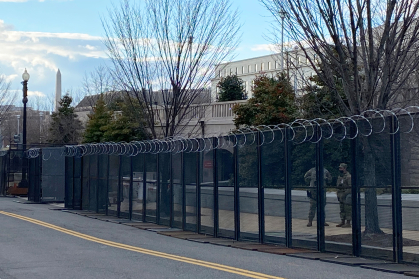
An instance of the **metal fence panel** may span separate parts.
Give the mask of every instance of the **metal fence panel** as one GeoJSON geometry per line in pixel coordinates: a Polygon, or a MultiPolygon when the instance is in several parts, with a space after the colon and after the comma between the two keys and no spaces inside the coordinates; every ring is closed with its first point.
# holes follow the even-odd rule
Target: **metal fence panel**
{"type": "Polygon", "coordinates": [[[146,154],[145,161],[147,162],[146,167],[146,221],[156,223],[157,221],[157,217],[156,213],[157,207],[157,201],[156,203],[157,197],[157,154],[146,154]]]}
{"type": "Polygon", "coordinates": [[[100,154],[102,155],[98,155],[98,185],[97,189],[98,195],[98,212],[101,213],[106,213],[107,211],[107,207],[109,202],[108,199],[108,175],[109,169],[108,171],[109,163],[109,156],[106,154],[100,154]]]}
{"type": "Polygon", "coordinates": [[[65,157],[65,170],[66,168],[65,175],[65,208],[73,208],[74,206],[74,157],[65,157]]]}
{"type": "Polygon", "coordinates": [[[271,145],[263,145],[261,148],[261,176],[264,195],[264,204],[265,234],[264,236],[265,242],[279,244],[285,244],[285,174],[284,141],[284,131],[276,130],[273,135],[273,137],[271,132],[265,132],[265,141],[268,142],[272,141],[271,145]]]}
{"type": "MultiPolygon", "coordinates": [[[[400,138],[401,173],[401,191],[402,213],[400,217],[402,218],[402,245],[403,253],[402,258],[405,262],[409,262],[419,264],[419,221],[417,217],[419,213],[419,151],[418,130],[416,129],[409,133],[405,133],[409,130],[403,128],[400,138]]],[[[405,116],[400,119],[402,127],[409,127],[410,118],[409,116],[405,116]]],[[[416,115],[414,118],[414,126],[419,125],[419,119],[416,115]]]]}
{"type": "Polygon", "coordinates": [[[258,197],[259,193],[258,186],[258,162],[257,141],[258,134],[255,132],[237,136],[237,147],[238,173],[237,175],[238,179],[237,184],[239,188],[239,201],[240,235],[240,239],[244,240],[246,239],[255,241],[259,241],[259,202],[258,197]],[[246,144],[252,142],[255,144],[246,144]]]}
{"type": "Polygon", "coordinates": [[[42,191],[42,201],[45,202],[64,202],[65,188],[65,158],[62,154],[62,148],[43,148],[42,151],[42,185],[41,183],[42,191]]]}
{"type": "Polygon", "coordinates": [[[235,214],[234,207],[235,203],[234,192],[235,177],[234,154],[234,142],[227,137],[219,138],[222,148],[216,150],[217,154],[218,190],[218,196],[214,197],[217,199],[219,220],[218,227],[218,235],[224,237],[231,238],[235,238],[236,229],[235,228],[235,214]]]}
{"type": "Polygon", "coordinates": [[[307,183],[305,177],[307,173],[311,173],[310,177],[315,177],[316,173],[315,169],[316,165],[316,160],[315,145],[309,142],[306,142],[299,144],[300,138],[305,137],[305,130],[300,128],[295,128],[296,140],[292,145],[291,158],[292,163],[291,180],[291,184],[292,194],[291,198],[292,222],[292,243],[294,247],[301,247],[315,249],[317,248],[317,228],[314,216],[313,217],[313,204],[315,200],[314,198],[316,194],[315,190],[316,184],[312,183],[310,188],[311,178],[307,183]],[[309,215],[313,223],[309,226],[309,215]]]}
{"type": "Polygon", "coordinates": [[[120,216],[124,218],[130,218],[130,210],[131,188],[131,157],[126,156],[122,156],[121,158],[121,162],[122,166],[121,168],[122,174],[121,172],[122,178],[122,186],[120,189],[121,193],[120,216]]]}
{"type": "Polygon", "coordinates": [[[324,191],[323,195],[326,197],[324,206],[325,212],[325,221],[329,226],[325,226],[325,250],[332,252],[344,252],[348,254],[352,254],[352,214],[353,209],[351,203],[353,198],[351,192],[351,184],[342,184],[343,174],[339,171],[339,167],[342,163],[347,165],[348,177],[344,182],[352,182],[348,175],[351,174],[354,165],[351,159],[351,154],[350,143],[348,140],[340,141],[338,134],[335,138],[322,140],[324,144],[323,153],[324,168],[329,173],[331,178],[324,174],[324,191]],[[338,227],[337,226],[342,224],[342,218],[346,225],[338,227]],[[351,225],[347,225],[350,220],[351,225]],[[343,189],[341,187],[348,187],[343,189]],[[340,188],[338,190],[338,184],[340,188]]]}
{"type": "Polygon", "coordinates": [[[132,219],[137,220],[143,220],[143,215],[144,211],[143,210],[145,198],[144,193],[144,154],[139,154],[132,158],[133,186],[132,214],[132,219]]]}
{"type": "Polygon", "coordinates": [[[108,215],[117,216],[118,216],[119,200],[118,196],[119,186],[119,180],[120,160],[120,156],[114,155],[109,155],[109,159],[108,182],[108,207],[107,209],[108,215]]]}
{"type": "Polygon", "coordinates": [[[28,180],[29,184],[28,189],[28,200],[31,201],[36,202],[40,202],[41,200],[41,156],[37,156],[39,157],[33,158],[28,160],[28,180]]]}
{"type": "Polygon", "coordinates": [[[74,181],[73,206],[74,209],[81,209],[82,201],[82,181],[83,159],[80,157],[74,157],[74,168],[73,177],[74,181]]]}
{"type": "MultiPolygon", "coordinates": [[[[185,229],[191,231],[197,231],[197,158],[196,153],[184,153],[184,175],[185,195],[184,200],[185,204],[184,209],[185,225],[185,229]]],[[[194,150],[196,150],[197,146],[193,146],[194,150]]]]}
{"type": "MultiPolygon", "coordinates": [[[[199,166],[201,170],[199,180],[200,178],[200,226],[199,230],[202,233],[213,235],[214,233],[214,174],[213,176],[214,169],[213,154],[213,150],[202,152],[199,155],[200,162],[199,166]]],[[[211,145],[213,144],[209,141],[205,144],[211,145]]]]}
{"type": "MultiPolygon", "coordinates": [[[[392,202],[391,160],[390,131],[390,118],[386,117],[386,125],[382,134],[373,134],[360,140],[363,152],[359,159],[360,168],[363,170],[360,188],[361,196],[361,225],[362,233],[361,244],[362,246],[361,255],[393,260],[392,202]]],[[[382,120],[377,119],[370,122],[377,128],[383,124],[382,120]]]]}
{"type": "Polygon", "coordinates": [[[172,155],[172,177],[173,181],[172,182],[173,188],[172,192],[173,198],[172,196],[173,206],[173,227],[179,228],[183,228],[183,214],[184,216],[183,209],[183,174],[182,176],[183,168],[183,157],[182,153],[176,153],[172,155]]]}

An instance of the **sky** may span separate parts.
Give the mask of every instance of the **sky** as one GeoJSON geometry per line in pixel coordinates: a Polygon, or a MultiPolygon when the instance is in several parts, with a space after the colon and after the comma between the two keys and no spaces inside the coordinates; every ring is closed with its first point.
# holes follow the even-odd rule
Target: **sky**
{"type": "MultiPolygon", "coordinates": [[[[93,71],[97,67],[109,63],[102,40],[104,33],[101,20],[108,18],[108,10],[119,0],[0,0],[0,72],[11,84],[11,92],[19,94],[15,104],[21,106],[22,74],[26,68],[31,77],[28,84],[29,105],[35,108],[40,105],[51,110],[55,92],[56,69],[60,69],[62,77],[62,92],[79,92],[81,87],[84,75],[93,71]]],[[[234,52],[235,60],[238,60],[265,55],[272,54],[269,37],[270,25],[272,19],[269,13],[258,0],[231,0],[232,8],[238,9],[241,27],[241,38],[239,46],[234,52]]],[[[80,96],[75,96],[76,102],[80,96]]]]}

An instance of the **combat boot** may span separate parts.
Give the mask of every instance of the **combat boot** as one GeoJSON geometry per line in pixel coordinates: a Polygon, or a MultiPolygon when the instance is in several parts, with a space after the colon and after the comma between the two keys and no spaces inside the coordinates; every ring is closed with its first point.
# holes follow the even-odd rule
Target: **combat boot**
{"type": "Polygon", "coordinates": [[[340,224],[336,225],[336,227],[343,227],[341,226],[345,225],[345,221],[346,220],[342,219],[340,224]]]}
{"type": "Polygon", "coordinates": [[[346,221],[348,222],[340,227],[345,228],[350,228],[351,226],[351,221],[349,220],[346,221]]]}
{"type": "Polygon", "coordinates": [[[309,220],[307,224],[307,227],[311,227],[312,225],[312,220],[309,220]]]}

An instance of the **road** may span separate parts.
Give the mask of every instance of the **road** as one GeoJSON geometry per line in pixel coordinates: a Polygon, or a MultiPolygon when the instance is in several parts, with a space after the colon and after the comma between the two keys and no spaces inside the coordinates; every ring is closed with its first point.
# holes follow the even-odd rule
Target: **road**
{"type": "Polygon", "coordinates": [[[323,278],[344,279],[353,278],[377,278],[381,279],[396,278],[407,278],[402,275],[381,272],[360,268],[258,252],[200,243],[173,238],[119,224],[101,221],[58,210],[51,210],[52,205],[42,204],[27,204],[17,203],[17,199],[0,197],[0,279],[75,278],[113,278],[274,278],[323,278]]]}

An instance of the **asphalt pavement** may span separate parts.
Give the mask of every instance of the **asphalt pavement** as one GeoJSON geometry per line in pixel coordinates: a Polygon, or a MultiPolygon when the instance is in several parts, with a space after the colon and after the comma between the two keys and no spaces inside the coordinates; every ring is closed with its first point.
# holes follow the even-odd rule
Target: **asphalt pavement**
{"type": "Polygon", "coordinates": [[[21,199],[0,197],[0,279],[75,278],[194,278],[296,278],[331,278],[336,279],[345,278],[377,278],[381,279],[394,278],[409,278],[403,275],[382,272],[362,268],[259,252],[188,241],[161,235],[156,233],[119,224],[97,220],[58,210],[50,210],[55,206],[46,204],[28,204],[15,202],[21,199]]]}

